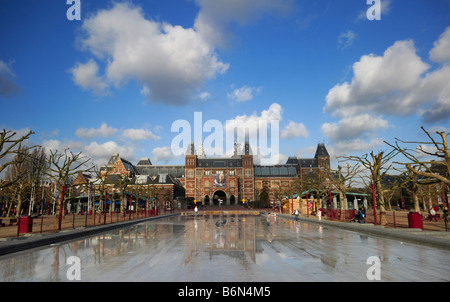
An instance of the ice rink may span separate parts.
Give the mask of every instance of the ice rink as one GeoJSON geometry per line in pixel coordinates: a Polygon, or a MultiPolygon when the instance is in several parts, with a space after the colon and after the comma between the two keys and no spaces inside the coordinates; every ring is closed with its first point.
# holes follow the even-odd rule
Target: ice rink
{"type": "Polygon", "coordinates": [[[178,216],[146,222],[131,227],[68,242],[0,257],[0,281],[96,281],[205,282],[302,282],[355,281],[382,282],[399,281],[403,282],[420,281],[450,281],[449,251],[403,243],[392,240],[372,237],[330,227],[283,219],[272,216],[232,215],[217,216],[206,215],[197,217],[191,216],[178,216]]]}

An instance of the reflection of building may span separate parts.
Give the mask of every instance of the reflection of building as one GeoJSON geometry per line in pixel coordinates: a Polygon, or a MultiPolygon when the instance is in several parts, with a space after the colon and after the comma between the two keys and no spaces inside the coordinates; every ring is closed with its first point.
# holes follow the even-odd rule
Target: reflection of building
{"type": "MultiPolygon", "coordinates": [[[[190,261],[191,252],[200,250],[211,253],[210,255],[225,253],[229,255],[247,253],[253,261],[255,261],[256,247],[256,216],[222,215],[205,215],[200,219],[192,220],[187,223],[191,223],[195,226],[186,228],[187,248],[186,262],[190,261]]],[[[242,259],[244,257],[238,257],[242,259]]]]}
{"type": "MultiPolygon", "coordinates": [[[[330,157],[324,145],[319,143],[314,158],[302,159],[291,157],[287,160],[286,164],[269,166],[258,165],[254,163],[254,157],[251,151],[250,144],[246,141],[243,150],[238,150],[240,145],[236,143],[234,155],[227,157],[208,158],[200,151],[198,155],[192,142],[188,147],[185,157],[185,165],[152,165],[149,159],[141,159],[136,166],[125,160],[121,159],[117,153],[112,156],[107,166],[112,172],[136,176],[136,184],[145,185],[162,176],[169,176],[173,185],[173,198],[179,197],[179,194],[185,193],[185,197],[191,198],[206,205],[219,205],[219,201],[223,201],[224,205],[242,204],[244,202],[254,201],[263,187],[268,187],[270,194],[270,198],[274,199],[278,195],[285,194],[293,181],[299,176],[303,177],[320,173],[330,166],[330,157]],[[184,188],[179,191],[179,187],[184,188]]],[[[101,170],[106,172],[106,167],[101,170]]]]}

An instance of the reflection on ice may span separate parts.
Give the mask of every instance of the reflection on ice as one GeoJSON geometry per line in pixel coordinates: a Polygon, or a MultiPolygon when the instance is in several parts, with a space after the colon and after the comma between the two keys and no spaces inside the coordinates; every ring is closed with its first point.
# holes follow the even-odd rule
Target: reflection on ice
{"type": "Polygon", "coordinates": [[[183,216],[151,221],[131,227],[54,246],[6,256],[0,258],[0,281],[68,281],[66,274],[71,266],[66,261],[73,256],[80,258],[81,281],[361,281],[366,279],[367,257],[378,256],[382,261],[382,277],[388,281],[413,281],[420,275],[420,280],[450,280],[449,265],[442,265],[448,258],[448,252],[406,245],[392,241],[373,238],[318,225],[297,222],[270,215],[200,215],[196,217],[183,216]],[[402,274],[397,272],[408,271],[412,268],[421,274],[402,274]],[[403,259],[394,262],[390,259],[403,259]]]}

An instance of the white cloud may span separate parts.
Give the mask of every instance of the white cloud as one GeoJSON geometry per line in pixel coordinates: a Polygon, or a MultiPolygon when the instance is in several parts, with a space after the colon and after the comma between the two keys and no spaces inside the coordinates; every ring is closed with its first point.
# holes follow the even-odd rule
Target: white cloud
{"type": "Polygon", "coordinates": [[[20,93],[21,89],[15,80],[16,76],[12,71],[10,66],[9,65],[11,64],[6,64],[4,61],[0,60],[0,96],[7,97],[12,97],[17,95],[20,93]]]}
{"type": "Polygon", "coordinates": [[[367,55],[361,57],[360,61],[354,63],[353,68],[354,76],[351,83],[346,82],[342,84],[337,85],[331,89],[326,97],[326,102],[325,111],[332,113],[336,116],[344,117],[370,111],[380,113],[405,115],[410,114],[416,111],[419,104],[410,103],[411,99],[405,98],[412,89],[419,85],[420,81],[420,77],[429,67],[416,55],[414,45],[412,41],[398,41],[386,50],[383,56],[367,55]]]}
{"type": "Polygon", "coordinates": [[[450,27],[447,27],[445,31],[440,35],[439,40],[434,43],[434,47],[433,48],[430,52],[429,54],[431,59],[436,62],[450,62],[450,27]]]}
{"type": "Polygon", "coordinates": [[[285,14],[291,12],[293,7],[293,1],[291,0],[204,0],[195,0],[200,5],[201,9],[195,21],[194,27],[197,32],[212,45],[222,47],[229,41],[231,35],[230,30],[230,24],[237,24],[241,26],[250,24],[261,18],[267,14],[285,14]]]}
{"type": "Polygon", "coordinates": [[[161,137],[154,135],[150,130],[144,129],[128,129],[124,130],[122,135],[127,138],[133,140],[137,141],[140,140],[157,140],[161,137]]]}
{"type": "MultiPolygon", "coordinates": [[[[262,164],[267,164],[278,160],[276,156],[279,156],[279,138],[280,134],[279,129],[279,123],[282,118],[283,108],[277,103],[273,103],[267,110],[263,110],[260,115],[255,113],[251,115],[241,115],[237,116],[233,119],[226,121],[225,130],[227,138],[234,138],[233,142],[227,141],[225,142],[227,149],[236,140],[242,144],[247,134],[251,149],[253,155],[260,160],[262,164]]],[[[225,154],[232,154],[232,150],[225,150],[225,154]]]]}
{"type": "Polygon", "coordinates": [[[99,143],[95,141],[85,144],[84,142],[72,141],[62,141],[54,139],[49,140],[44,140],[41,145],[46,149],[48,154],[51,150],[60,152],[64,152],[65,149],[69,149],[74,153],[82,152],[83,155],[91,159],[90,163],[100,166],[106,164],[110,157],[114,153],[119,153],[123,157],[129,160],[133,160],[135,156],[135,151],[132,145],[120,145],[113,141],[108,141],[103,143],[99,143]]]}
{"type": "Polygon", "coordinates": [[[162,161],[166,163],[175,158],[177,158],[173,154],[170,146],[165,146],[167,147],[160,147],[154,148],[152,152],[153,157],[152,161],[157,162],[162,161]]]}
{"type": "Polygon", "coordinates": [[[142,92],[146,94],[151,101],[175,104],[182,104],[188,101],[190,97],[205,81],[223,73],[228,69],[228,65],[220,61],[213,46],[209,44],[194,29],[157,22],[146,19],[140,8],[127,3],[117,3],[110,9],[101,10],[91,17],[84,19],[82,28],[86,36],[81,41],[81,45],[88,50],[100,60],[104,60],[107,64],[103,82],[99,80],[97,64],[92,60],[85,64],[80,64],[72,70],[75,83],[85,88],[101,90],[106,88],[106,83],[118,87],[128,80],[135,80],[141,83],[146,87],[142,92]]]}
{"type": "Polygon", "coordinates": [[[257,136],[257,128],[259,122],[268,122],[269,125],[271,121],[281,121],[282,117],[283,109],[278,103],[273,103],[269,108],[269,109],[261,111],[261,114],[259,115],[255,113],[251,115],[238,115],[233,119],[227,120],[227,123],[225,127],[225,131],[232,131],[235,129],[241,129],[246,126],[252,125],[256,125],[256,128],[252,127],[249,130],[249,136],[257,136]]]}
{"type": "Polygon", "coordinates": [[[334,158],[341,156],[347,156],[355,152],[367,152],[367,150],[372,150],[376,148],[381,146],[385,146],[383,139],[375,137],[374,138],[366,139],[359,138],[346,140],[342,140],[337,142],[331,146],[327,146],[327,149],[331,157],[334,158]]]}
{"type": "Polygon", "coordinates": [[[262,87],[253,87],[243,86],[243,87],[235,89],[230,93],[227,94],[228,98],[232,100],[234,100],[238,102],[244,102],[252,100],[254,96],[260,93],[262,89],[262,87]]]}
{"type": "Polygon", "coordinates": [[[309,135],[309,133],[303,123],[298,123],[291,121],[290,122],[281,132],[281,138],[286,139],[290,139],[294,138],[299,137],[307,138],[309,135]]]}
{"type": "Polygon", "coordinates": [[[89,128],[81,128],[77,129],[75,133],[78,137],[86,139],[90,139],[96,137],[108,137],[114,135],[118,130],[114,128],[110,127],[105,123],[102,123],[100,127],[96,129],[97,128],[93,128],[87,129],[89,128]]]}
{"type": "Polygon", "coordinates": [[[134,148],[130,145],[119,145],[113,141],[109,141],[100,144],[94,141],[87,145],[82,148],[83,153],[91,158],[96,162],[98,162],[103,166],[109,159],[112,153],[119,153],[121,157],[131,161],[134,157],[134,148]]]}
{"type": "Polygon", "coordinates": [[[375,133],[388,127],[388,122],[380,117],[373,117],[368,114],[362,114],[354,116],[346,117],[342,119],[337,123],[324,123],[322,126],[322,131],[325,135],[327,137],[334,141],[339,141],[344,140],[355,139],[370,134],[375,133]]]}
{"type": "Polygon", "coordinates": [[[282,154],[272,154],[264,156],[260,154],[262,152],[258,152],[254,157],[254,162],[255,164],[268,165],[276,165],[285,164],[288,158],[286,155],[282,154]]]}
{"type": "Polygon", "coordinates": [[[398,41],[386,50],[382,56],[366,55],[353,64],[353,78],[350,83],[346,82],[337,85],[330,89],[326,97],[325,111],[340,119],[338,123],[326,123],[322,125],[322,130],[325,135],[337,144],[346,145],[350,148],[359,148],[363,146],[376,146],[378,141],[377,135],[379,131],[387,129],[390,125],[386,118],[390,116],[408,116],[415,115],[422,118],[424,122],[431,124],[448,120],[450,116],[450,48],[450,26],[445,31],[434,44],[430,52],[430,59],[442,64],[433,70],[416,54],[416,50],[412,41],[398,41]]]}
{"type": "Polygon", "coordinates": [[[199,95],[200,100],[205,101],[207,101],[211,96],[212,95],[208,92],[201,92],[199,95]]]}
{"type": "Polygon", "coordinates": [[[342,50],[343,50],[351,46],[356,38],[357,35],[352,31],[350,30],[348,31],[340,34],[338,38],[338,48],[342,50]]]}
{"type": "Polygon", "coordinates": [[[75,67],[69,70],[72,74],[74,83],[79,86],[85,90],[91,90],[97,95],[104,95],[108,94],[108,84],[104,82],[104,80],[98,75],[99,71],[97,63],[91,59],[86,63],[82,64],[83,63],[77,63],[75,67]]]}

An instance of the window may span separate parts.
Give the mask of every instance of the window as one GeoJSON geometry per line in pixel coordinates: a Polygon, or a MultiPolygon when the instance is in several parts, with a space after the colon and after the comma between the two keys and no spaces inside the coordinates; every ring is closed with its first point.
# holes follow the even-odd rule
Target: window
{"type": "Polygon", "coordinates": [[[194,171],[192,170],[188,170],[188,174],[187,172],[188,178],[194,178],[194,171]]]}

